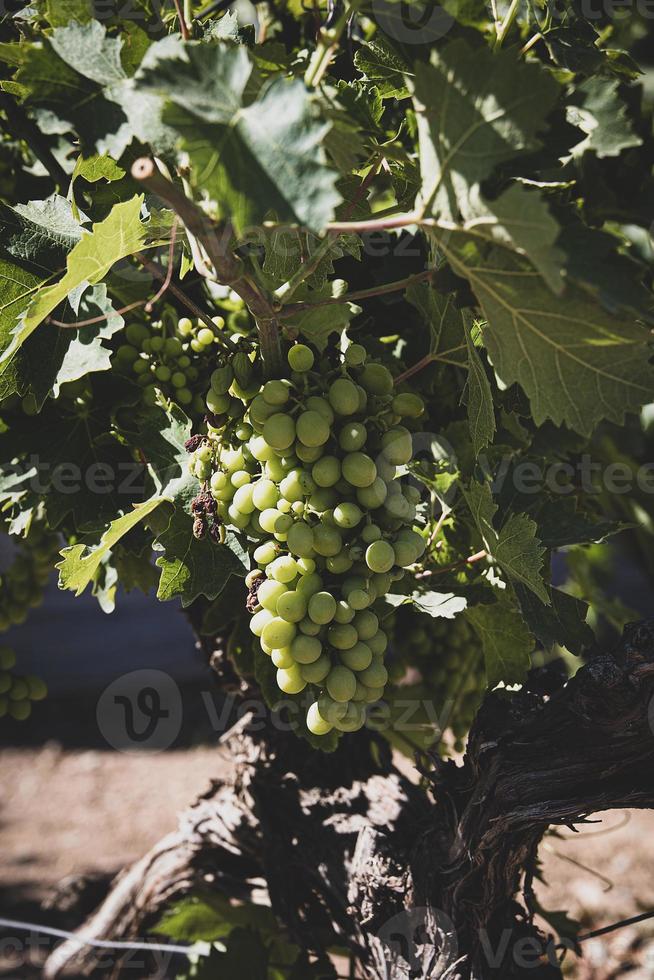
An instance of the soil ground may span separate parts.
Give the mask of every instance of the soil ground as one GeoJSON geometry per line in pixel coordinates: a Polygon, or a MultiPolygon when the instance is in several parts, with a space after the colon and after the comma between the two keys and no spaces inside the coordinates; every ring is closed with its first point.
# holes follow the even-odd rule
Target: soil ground
{"type": "MultiPolygon", "coordinates": [[[[64,749],[53,743],[40,748],[11,748],[0,752],[0,916],[49,921],[42,905],[66,876],[92,872],[112,873],[144,853],[156,840],[174,828],[176,813],[219,776],[221,763],[212,747],[191,748],[159,755],[64,749]]],[[[557,837],[547,837],[541,852],[544,883],[536,887],[540,904],[551,911],[563,909],[582,923],[584,933],[654,908],[654,813],[611,812],[597,825],[583,827],[578,835],[564,829],[557,837]]],[[[651,980],[654,976],[654,920],[584,943],[584,959],[568,958],[569,976],[577,980],[651,980]]],[[[0,931],[0,978],[22,980],[39,975],[38,966],[20,962],[13,954],[7,931],[0,931]]]]}

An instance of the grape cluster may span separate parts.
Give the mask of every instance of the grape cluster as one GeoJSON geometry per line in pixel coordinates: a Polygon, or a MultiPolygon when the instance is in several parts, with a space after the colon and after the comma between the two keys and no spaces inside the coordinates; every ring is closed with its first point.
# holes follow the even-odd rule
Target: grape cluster
{"type": "Polygon", "coordinates": [[[474,718],[485,689],[485,676],[482,650],[478,637],[467,621],[460,616],[454,620],[436,619],[403,607],[386,622],[392,637],[394,659],[390,671],[392,680],[399,680],[409,667],[417,667],[429,688],[438,695],[439,702],[437,706],[445,727],[450,729],[454,737],[456,751],[462,751],[465,739],[474,718]]]}
{"type": "Polygon", "coordinates": [[[48,532],[39,525],[33,525],[28,536],[20,542],[19,551],[10,567],[0,575],[0,632],[4,632],[12,626],[24,624],[30,609],[39,605],[42,600],[43,592],[59,550],[58,537],[48,532]]]}
{"type": "Polygon", "coordinates": [[[12,672],[16,664],[16,656],[13,650],[7,646],[0,646],[0,719],[8,715],[18,721],[23,721],[30,717],[33,702],[43,700],[47,695],[47,688],[45,684],[40,678],[33,676],[18,676],[12,672]]]}
{"type": "Polygon", "coordinates": [[[118,367],[134,378],[143,389],[143,398],[146,404],[155,405],[157,398],[157,388],[169,398],[188,410],[192,408],[198,415],[204,412],[204,403],[200,393],[194,394],[199,385],[206,386],[206,376],[207,354],[213,361],[225,323],[223,317],[215,316],[213,330],[202,321],[193,322],[189,317],[182,317],[175,324],[170,316],[151,323],[133,322],[125,328],[125,341],[117,348],[115,357],[118,367]]]}
{"type": "Polygon", "coordinates": [[[207,436],[190,440],[190,469],[204,485],[193,506],[199,534],[223,524],[242,532],[256,543],[252,556],[257,566],[248,576],[251,630],[277,669],[277,686],[286,694],[298,694],[308,687],[314,697],[307,714],[307,726],[313,734],[357,731],[365,722],[365,705],[381,698],[388,675],[383,660],[388,640],[372,607],[425,551],[423,536],[413,527],[421,494],[401,476],[412,455],[412,435],[400,421],[417,419],[425,409],[420,398],[410,393],[394,394],[393,378],[384,365],[366,362],[366,351],[359,345],[351,345],[336,369],[325,358],[314,371],[314,354],[308,346],[298,343],[288,351],[289,377],[245,388],[228,362],[215,368],[206,404],[212,414],[207,436]]]}

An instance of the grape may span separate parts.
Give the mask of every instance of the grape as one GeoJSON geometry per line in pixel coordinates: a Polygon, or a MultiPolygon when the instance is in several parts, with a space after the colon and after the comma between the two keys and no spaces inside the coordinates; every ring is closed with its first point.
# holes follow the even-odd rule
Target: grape
{"type": "Polygon", "coordinates": [[[314,623],[310,618],[307,617],[299,622],[298,626],[301,633],[310,636],[318,636],[322,628],[319,624],[314,623]]]}
{"type": "Polygon", "coordinates": [[[267,609],[263,609],[253,615],[249,625],[251,632],[256,636],[261,637],[265,626],[274,618],[273,613],[267,609]]]}
{"type": "Polygon", "coordinates": [[[330,404],[329,401],[322,397],[316,396],[310,396],[306,402],[306,408],[309,410],[315,411],[323,416],[330,426],[333,424],[335,416],[330,404]]]}
{"type": "Polygon", "coordinates": [[[251,514],[255,508],[253,500],[253,485],[248,483],[239,487],[236,491],[233,500],[234,505],[242,514],[247,515],[251,514]]]}
{"type": "Polygon", "coordinates": [[[293,622],[288,622],[279,615],[270,620],[264,625],[261,636],[264,642],[273,648],[282,648],[290,645],[296,636],[297,628],[293,622]]]}
{"type": "Polygon", "coordinates": [[[383,540],[378,540],[369,545],[365,554],[366,563],[373,572],[380,573],[388,572],[393,566],[395,562],[395,553],[393,547],[387,542],[383,540]]]}
{"type": "Polygon", "coordinates": [[[330,404],[336,414],[345,416],[353,414],[358,411],[359,405],[359,395],[355,384],[347,378],[341,378],[333,382],[329,390],[328,396],[330,404]]]}
{"type": "Polygon", "coordinates": [[[298,573],[297,565],[294,559],[289,555],[287,556],[283,555],[274,560],[269,567],[272,578],[279,582],[286,583],[290,582],[295,578],[298,573]]]}
{"type": "Polygon", "coordinates": [[[28,719],[31,714],[32,709],[29,701],[23,700],[24,701],[13,702],[8,705],[8,712],[12,718],[18,721],[24,721],[28,719]]]}
{"type": "Polygon", "coordinates": [[[337,604],[334,619],[338,623],[343,624],[352,622],[354,618],[355,614],[354,610],[350,607],[348,603],[341,599],[337,604]]]}
{"type": "Polygon", "coordinates": [[[309,573],[300,578],[297,585],[297,590],[310,597],[321,591],[322,587],[322,580],[319,574],[315,573],[309,573]]]}
{"type": "Polygon", "coordinates": [[[311,447],[297,441],[294,448],[297,456],[303,462],[312,463],[320,459],[323,452],[322,446],[311,447]]]}
{"type": "Polygon", "coordinates": [[[354,626],[360,639],[367,641],[376,634],[379,628],[379,621],[377,616],[372,612],[367,609],[356,614],[353,621],[354,626]]]}
{"type": "Polygon", "coordinates": [[[336,611],[336,601],[330,593],[324,591],[320,591],[313,594],[309,600],[308,607],[309,616],[313,622],[323,625],[330,623],[334,618],[336,611]]]}
{"type": "Polygon", "coordinates": [[[372,597],[368,591],[364,589],[356,589],[347,593],[347,601],[350,606],[357,611],[366,609],[370,605],[373,600],[372,597]]]}
{"type": "Polygon", "coordinates": [[[342,528],[353,528],[360,523],[363,517],[363,513],[357,504],[346,502],[338,505],[334,510],[334,519],[337,525],[342,528]]]}
{"type": "Polygon", "coordinates": [[[395,414],[404,417],[415,419],[420,417],[424,412],[425,408],[423,400],[417,395],[410,393],[401,393],[393,398],[392,405],[392,409],[395,414]]]}
{"type": "Polygon", "coordinates": [[[273,534],[276,528],[277,521],[282,514],[280,511],[275,508],[268,508],[259,513],[259,522],[264,531],[273,534]]]}
{"type": "Polygon", "coordinates": [[[378,396],[390,395],[392,393],[394,384],[392,374],[382,365],[373,363],[369,363],[364,368],[360,378],[360,382],[364,389],[370,394],[378,396]]]}
{"type": "Polygon", "coordinates": [[[326,679],[326,686],[328,693],[332,699],[338,702],[345,702],[350,701],[356,689],[356,679],[354,674],[349,668],[342,666],[334,666],[326,679]]]}
{"type": "Polygon", "coordinates": [[[29,688],[25,681],[21,678],[17,678],[15,677],[13,681],[12,686],[9,692],[9,697],[10,701],[21,701],[27,699],[29,696],[29,688]]]}
{"type": "Polygon", "coordinates": [[[13,681],[10,673],[1,672],[0,675],[0,695],[4,695],[11,689],[13,681]]]}
{"type": "Polygon", "coordinates": [[[269,479],[263,479],[254,485],[252,499],[255,507],[261,511],[268,509],[274,508],[279,500],[280,494],[278,489],[273,481],[269,479]]]}
{"type": "Polygon", "coordinates": [[[178,331],[181,336],[186,337],[190,336],[193,332],[193,324],[189,317],[183,317],[178,321],[177,328],[178,331]]]}
{"type": "Polygon", "coordinates": [[[290,552],[298,557],[309,558],[314,554],[314,535],[313,531],[309,525],[301,521],[293,524],[288,533],[288,547],[290,552]]]}
{"type": "Polygon", "coordinates": [[[332,730],[333,726],[328,720],[324,719],[320,713],[318,703],[313,703],[309,708],[307,712],[306,721],[308,730],[316,735],[323,735],[328,733],[332,730]]]}
{"type": "Polygon", "coordinates": [[[266,566],[270,564],[278,555],[278,550],[276,546],[273,542],[267,541],[255,549],[253,556],[255,560],[259,565],[266,566]]]}
{"type": "Polygon", "coordinates": [[[370,666],[373,657],[372,652],[368,646],[364,643],[359,641],[349,649],[343,650],[340,654],[340,658],[345,666],[354,671],[361,671],[370,666]]]}
{"type": "Polygon", "coordinates": [[[308,664],[300,664],[300,670],[301,676],[309,683],[318,684],[324,680],[331,669],[332,663],[330,656],[326,653],[322,653],[319,658],[312,663],[308,664]]]}
{"type": "Polygon", "coordinates": [[[310,371],[314,363],[314,356],[310,348],[302,344],[297,344],[289,350],[288,355],[287,354],[289,365],[293,371],[304,372],[310,371]]]}
{"type": "Polygon", "coordinates": [[[330,556],[326,558],[326,567],[331,572],[340,575],[350,570],[353,565],[353,561],[345,551],[335,556],[330,556]]]}
{"type": "Polygon", "coordinates": [[[381,443],[383,454],[388,461],[395,465],[403,465],[407,463],[411,460],[413,453],[411,433],[404,427],[398,426],[389,430],[382,436],[381,443]]]}
{"type": "Polygon", "coordinates": [[[295,439],[295,424],[291,416],[280,413],[276,413],[266,420],[263,429],[263,435],[267,443],[274,448],[278,450],[283,450],[289,448],[293,443],[295,439]]]}
{"type": "Polygon", "coordinates": [[[330,428],[329,424],[326,420],[319,412],[310,410],[302,413],[298,418],[296,430],[298,439],[306,446],[311,447],[317,447],[321,446],[328,441],[330,434],[330,428]]]}
{"type": "Polygon", "coordinates": [[[214,343],[215,339],[215,335],[211,329],[207,327],[203,327],[198,331],[197,335],[197,339],[200,344],[204,347],[209,346],[214,343]]]}
{"type": "Polygon", "coordinates": [[[383,688],[387,682],[388,678],[387,670],[381,662],[377,660],[373,660],[367,668],[360,670],[358,675],[361,682],[368,687],[379,687],[383,688]]]}
{"type": "Polygon", "coordinates": [[[0,646],[0,669],[4,671],[10,671],[16,664],[16,656],[14,650],[6,646],[0,646]]]}
{"type": "Polygon", "coordinates": [[[260,604],[266,609],[273,613],[277,610],[277,600],[288,591],[286,585],[271,579],[265,579],[259,587],[257,593],[257,598],[260,604]]]}
{"type": "Polygon", "coordinates": [[[306,597],[302,593],[295,591],[289,591],[279,598],[276,611],[278,616],[290,623],[298,623],[306,616],[308,602],[306,597]]]}
{"type": "Polygon", "coordinates": [[[287,670],[295,666],[295,661],[294,661],[289,648],[272,650],[271,659],[276,668],[287,670]]]}
{"type": "Polygon", "coordinates": [[[388,639],[387,635],[383,630],[379,630],[376,634],[366,640],[367,643],[374,655],[380,655],[384,653],[388,645],[388,639]]]}
{"type": "Polygon", "coordinates": [[[339,434],[339,445],[342,450],[346,452],[353,452],[362,449],[366,442],[368,433],[364,424],[359,422],[350,422],[343,426],[339,434]]]}
{"type": "Polygon", "coordinates": [[[268,405],[275,406],[280,406],[285,404],[289,398],[289,388],[281,381],[272,380],[267,382],[263,387],[261,393],[264,400],[268,405]]]}
{"type": "Polygon", "coordinates": [[[306,686],[307,682],[303,679],[298,666],[294,665],[287,669],[278,669],[276,676],[278,685],[283,692],[289,694],[296,694],[301,692],[306,686]]]}
{"type": "Polygon", "coordinates": [[[291,645],[291,654],[296,662],[300,664],[311,664],[318,660],[322,652],[322,643],[318,638],[302,634],[296,636],[291,645]]]}
{"type": "Polygon", "coordinates": [[[374,482],[377,476],[377,470],[374,461],[366,454],[359,452],[354,452],[346,455],[343,460],[342,465],[342,469],[343,477],[353,486],[359,488],[365,488],[371,486],[374,482]]]}
{"type": "Polygon", "coordinates": [[[355,646],[358,640],[358,635],[356,630],[351,624],[337,624],[330,627],[328,631],[328,639],[330,644],[337,650],[347,650],[355,646]]]}
{"type": "Polygon", "coordinates": [[[309,499],[309,506],[318,513],[322,513],[330,509],[336,502],[335,494],[329,488],[321,488],[312,493],[309,499]]]}
{"type": "Polygon", "coordinates": [[[345,350],[345,360],[347,364],[355,367],[363,365],[366,360],[366,350],[362,345],[356,344],[352,344],[345,350]]]}
{"type": "Polygon", "coordinates": [[[343,545],[341,536],[338,531],[323,524],[319,524],[314,530],[313,535],[313,547],[318,554],[324,557],[335,556],[341,551],[343,545]]]}
{"type": "Polygon", "coordinates": [[[225,365],[217,368],[212,372],[210,380],[211,389],[218,395],[227,393],[233,380],[233,371],[230,365],[225,365]]]}
{"type": "Polygon", "coordinates": [[[316,462],[312,469],[312,477],[317,486],[323,488],[327,488],[331,487],[337,483],[341,476],[341,465],[338,459],[333,456],[324,456],[316,462]]]}

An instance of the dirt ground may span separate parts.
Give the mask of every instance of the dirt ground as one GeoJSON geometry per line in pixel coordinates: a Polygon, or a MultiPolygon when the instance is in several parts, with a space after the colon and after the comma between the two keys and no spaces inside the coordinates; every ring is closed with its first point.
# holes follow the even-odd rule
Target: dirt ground
{"type": "MultiPolygon", "coordinates": [[[[175,826],[175,815],[220,773],[216,750],[206,747],[158,755],[63,750],[54,744],[38,749],[11,749],[0,752],[0,915],[15,918],[30,914],[45,921],[40,906],[58,883],[69,875],[91,872],[113,872],[140,855],[175,826]]],[[[562,910],[583,923],[583,933],[654,908],[654,813],[612,812],[596,825],[583,828],[576,835],[566,829],[546,840],[541,852],[544,882],[536,887],[540,905],[549,910],[562,910]]],[[[568,958],[568,975],[576,980],[651,980],[654,976],[654,920],[584,943],[584,959],[568,958]]],[[[16,980],[39,974],[17,966],[0,939],[0,978],[16,980]]]]}

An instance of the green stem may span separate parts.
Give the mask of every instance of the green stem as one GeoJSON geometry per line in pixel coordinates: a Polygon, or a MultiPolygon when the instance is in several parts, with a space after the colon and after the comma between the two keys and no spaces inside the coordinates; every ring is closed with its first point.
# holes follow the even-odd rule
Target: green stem
{"type": "Polygon", "coordinates": [[[316,49],[311,59],[305,75],[305,84],[309,87],[315,88],[319,85],[330,65],[333,57],[338,47],[342,34],[345,29],[350,18],[362,4],[364,0],[351,0],[346,5],[341,15],[333,28],[321,30],[316,49]]]}
{"type": "Polygon", "coordinates": [[[429,279],[433,275],[434,269],[429,269],[397,281],[378,286],[351,292],[338,297],[331,297],[315,303],[298,303],[285,307],[280,314],[281,318],[291,317],[300,312],[326,306],[344,304],[381,296],[404,289],[429,279]]]}
{"type": "Polygon", "coordinates": [[[184,0],[184,19],[188,28],[191,33],[192,27],[194,17],[193,14],[193,4],[192,0],[184,0]]]}
{"type": "Polygon", "coordinates": [[[519,11],[522,0],[512,0],[511,4],[504,20],[498,29],[494,45],[494,50],[497,50],[501,47],[504,40],[511,29],[519,11]]]}

